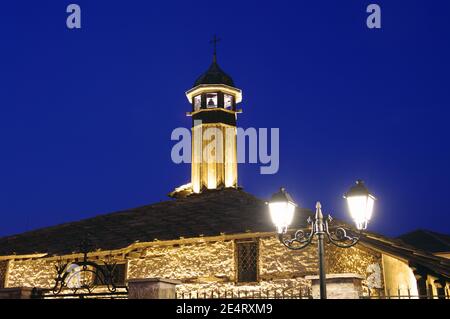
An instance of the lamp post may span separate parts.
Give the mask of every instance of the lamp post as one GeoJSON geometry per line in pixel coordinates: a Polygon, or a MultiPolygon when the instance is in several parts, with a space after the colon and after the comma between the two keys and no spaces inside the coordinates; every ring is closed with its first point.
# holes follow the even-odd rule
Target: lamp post
{"type": "MultiPolygon", "coordinates": [[[[272,221],[277,229],[278,237],[281,243],[291,250],[300,250],[308,246],[312,243],[315,236],[317,237],[317,241],[319,264],[320,299],[326,299],[325,255],[324,242],[325,237],[333,244],[338,247],[345,248],[349,248],[358,243],[360,237],[352,235],[344,227],[340,226],[333,229],[329,227],[333,219],[330,215],[326,218],[323,216],[320,202],[317,202],[314,219],[308,218],[307,222],[310,226],[309,230],[298,229],[293,235],[287,235],[288,228],[292,221],[294,216],[296,204],[288,192],[282,187],[279,192],[275,193],[268,204],[272,221]]],[[[347,202],[350,213],[359,232],[365,229],[372,215],[375,197],[370,193],[360,179],[356,183],[344,196],[347,202]]]]}

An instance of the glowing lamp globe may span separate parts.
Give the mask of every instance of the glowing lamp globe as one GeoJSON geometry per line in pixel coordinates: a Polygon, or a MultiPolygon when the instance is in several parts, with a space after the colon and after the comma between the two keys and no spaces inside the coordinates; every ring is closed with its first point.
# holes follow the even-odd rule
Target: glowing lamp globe
{"type": "Polygon", "coordinates": [[[365,230],[372,216],[374,206],[375,198],[369,191],[361,180],[358,180],[355,185],[351,187],[349,191],[343,196],[347,201],[348,206],[351,216],[355,223],[358,230],[365,230]]]}
{"type": "Polygon", "coordinates": [[[287,191],[282,187],[279,192],[273,194],[269,203],[270,216],[279,234],[282,234],[286,232],[293,219],[296,205],[292,198],[287,191]]]}

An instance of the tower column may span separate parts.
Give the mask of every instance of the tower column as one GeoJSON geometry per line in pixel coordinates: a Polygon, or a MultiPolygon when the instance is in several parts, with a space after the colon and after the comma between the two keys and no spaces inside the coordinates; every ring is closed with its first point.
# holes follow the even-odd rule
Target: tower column
{"type": "Polygon", "coordinates": [[[199,193],[207,189],[217,189],[238,186],[237,153],[237,130],[236,125],[237,113],[242,112],[236,109],[236,105],[242,101],[242,91],[235,87],[232,79],[219,68],[215,53],[213,62],[208,70],[196,80],[193,88],[186,92],[187,99],[192,105],[192,111],[187,114],[193,118],[192,133],[192,154],[191,185],[193,193],[199,193]]]}

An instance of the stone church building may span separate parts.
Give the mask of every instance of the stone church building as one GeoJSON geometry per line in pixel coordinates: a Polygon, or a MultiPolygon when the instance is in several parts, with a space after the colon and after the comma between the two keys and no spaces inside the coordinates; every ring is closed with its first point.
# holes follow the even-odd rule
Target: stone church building
{"type": "MultiPolygon", "coordinates": [[[[174,190],[166,201],[6,237],[0,239],[0,298],[32,298],[73,297],[79,294],[85,297],[174,298],[289,298],[317,297],[318,254],[315,244],[298,251],[287,250],[278,240],[265,201],[246,192],[238,186],[236,123],[240,111],[237,107],[242,100],[242,92],[235,85],[231,77],[221,70],[214,55],[213,62],[207,71],[196,80],[194,86],[185,93],[192,109],[187,115],[193,118],[192,139],[192,182],[174,190]],[[216,152],[207,154],[211,158],[204,160],[205,149],[211,140],[204,137],[209,128],[222,131],[214,140],[216,152]]],[[[449,251],[438,254],[395,239],[364,231],[359,244],[346,250],[327,243],[325,248],[328,295],[333,298],[373,298],[449,296],[450,268],[449,251]]],[[[306,219],[313,214],[309,209],[296,208],[292,229],[306,228],[306,219]]]]}

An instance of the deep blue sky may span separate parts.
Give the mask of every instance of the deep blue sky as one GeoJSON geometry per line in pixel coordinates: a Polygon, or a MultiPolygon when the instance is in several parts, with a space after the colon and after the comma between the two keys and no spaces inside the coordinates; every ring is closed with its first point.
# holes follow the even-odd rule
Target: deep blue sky
{"type": "Polygon", "coordinates": [[[450,147],[448,121],[450,102],[450,4],[449,0],[369,1],[348,0],[330,1],[75,1],[82,7],[82,30],[68,30],[65,25],[67,1],[17,1],[3,2],[0,9],[0,236],[165,200],[167,192],[189,180],[189,165],[174,165],[170,159],[170,133],[177,126],[189,127],[191,120],[184,115],[190,109],[184,93],[211,62],[211,47],[208,42],[215,32],[223,39],[218,48],[219,63],[244,93],[243,112],[238,119],[241,127],[279,127],[281,137],[280,172],[274,176],[260,175],[258,165],[239,165],[239,182],[245,190],[265,199],[283,184],[302,207],[314,207],[315,200],[321,200],[326,212],[348,219],[342,195],[357,178],[362,178],[379,199],[370,229],[388,235],[397,235],[420,227],[449,233],[450,147]],[[369,30],[365,24],[368,3],[379,3],[382,8],[382,30],[369,30]]]}

